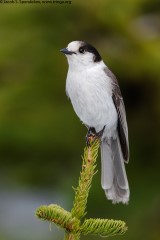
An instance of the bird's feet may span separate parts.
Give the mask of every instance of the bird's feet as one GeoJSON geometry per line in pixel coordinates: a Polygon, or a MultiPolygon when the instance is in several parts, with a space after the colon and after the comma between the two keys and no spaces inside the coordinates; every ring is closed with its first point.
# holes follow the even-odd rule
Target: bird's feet
{"type": "Polygon", "coordinates": [[[88,147],[90,146],[90,142],[94,140],[96,137],[96,133],[95,128],[91,127],[88,129],[88,131],[86,135],[86,143],[88,147]]]}
{"type": "Polygon", "coordinates": [[[87,133],[86,138],[86,143],[88,147],[90,146],[90,142],[96,139],[101,139],[102,136],[105,128],[105,127],[104,125],[103,129],[98,132],[97,133],[94,127],[90,127],[87,133]]]}

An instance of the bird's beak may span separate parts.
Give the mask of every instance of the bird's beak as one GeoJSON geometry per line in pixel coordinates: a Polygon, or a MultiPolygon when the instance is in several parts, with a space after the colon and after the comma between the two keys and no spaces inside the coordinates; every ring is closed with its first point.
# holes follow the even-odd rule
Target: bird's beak
{"type": "Polygon", "coordinates": [[[61,52],[67,55],[71,55],[76,53],[71,51],[70,51],[66,48],[64,48],[60,50],[61,52]]]}

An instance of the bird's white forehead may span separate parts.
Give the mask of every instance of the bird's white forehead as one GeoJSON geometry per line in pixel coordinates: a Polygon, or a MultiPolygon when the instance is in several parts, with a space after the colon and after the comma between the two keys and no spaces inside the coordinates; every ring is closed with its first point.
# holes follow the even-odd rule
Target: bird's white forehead
{"type": "Polygon", "coordinates": [[[77,49],[81,46],[82,42],[80,41],[73,41],[69,43],[67,47],[68,50],[71,51],[77,51],[77,49]]]}

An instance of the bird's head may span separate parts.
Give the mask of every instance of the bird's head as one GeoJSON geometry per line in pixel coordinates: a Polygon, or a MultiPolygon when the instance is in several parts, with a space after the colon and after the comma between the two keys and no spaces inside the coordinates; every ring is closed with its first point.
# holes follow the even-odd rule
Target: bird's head
{"type": "Polygon", "coordinates": [[[60,51],[66,55],[70,67],[72,67],[77,68],[93,66],[93,64],[95,64],[101,61],[102,60],[100,55],[96,49],[91,45],[83,41],[71,41],[73,42],[69,43],[67,47],[60,50],[60,51]]]}

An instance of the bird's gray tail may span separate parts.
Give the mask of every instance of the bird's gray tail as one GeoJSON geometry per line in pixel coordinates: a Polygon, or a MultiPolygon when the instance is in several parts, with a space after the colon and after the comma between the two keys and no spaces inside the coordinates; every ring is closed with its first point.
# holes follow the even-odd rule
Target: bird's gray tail
{"type": "Polygon", "coordinates": [[[116,138],[118,139],[111,139],[109,142],[104,139],[101,143],[101,152],[102,170],[101,183],[106,195],[109,200],[112,200],[113,203],[117,203],[121,202],[125,204],[127,204],[129,200],[130,191],[129,190],[129,186],[125,169],[123,156],[121,150],[120,142],[119,141],[119,137],[116,138]]]}

